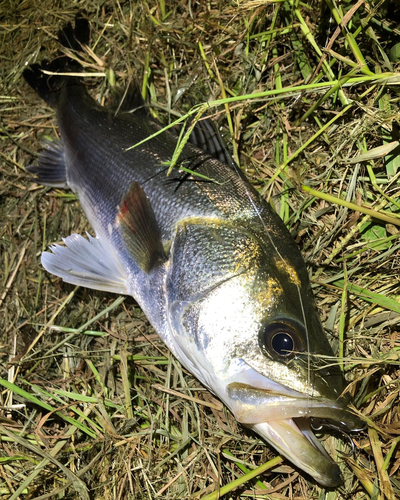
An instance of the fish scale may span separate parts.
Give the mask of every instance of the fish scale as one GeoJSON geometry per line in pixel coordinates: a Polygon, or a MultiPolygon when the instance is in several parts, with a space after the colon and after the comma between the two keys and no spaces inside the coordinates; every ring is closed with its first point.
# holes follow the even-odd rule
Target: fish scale
{"type": "MultiPolygon", "coordinates": [[[[161,125],[150,117],[136,96],[133,113],[127,113],[124,104],[119,111],[99,106],[89,95],[85,86],[76,76],[56,75],[57,71],[77,71],[76,63],[62,57],[52,62],[35,65],[24,71],[25,79],[56,111],[62,142],[47,143],[38,165],[28,169],[37,176],[38,182],[58,187],[67,186],[75,192],[96,235],[87,239],[79,235],[68,235],[64,245],[54,245],[42,255],[42,263],[46,270],[75,285],[130,295],[134,297],[163,341],[184,366],[226,404],[238,421],[255,431],[294,464],[325,486],[336,486],[341,482],[340,469],[327,454],[312,432],[310,423],[314,417],[322,420],[325,426],[356,431],[364,426],[347,408],[347,399],[340,397],[345,383],[338,365],[330,361],[334,355],[320,323],[304,260],[283,222],[238,171],[210,122],[206,122],[195,141],[184,146],[176,169],[167,177],[168,166],[176,150],[177,136],[167,130],[129,150],[162,129],[161,125]],[[220,158],[227,158],[229,165],[213,157],[214,152],[220,158]],[[194,170],[193,175],[183,171],[182,167],[194,170]],[[43,69],[56,74],[47,77],[43,69]]],[[[88,43],[88,22],[79,15],[74,29],[69,24],[59,39],[73,47],[88,43]]]]}
{"type": "MultiPolygon", "coordinates": [[[[84,184],[90,186],[89,203],[93,204],[104,203],[112,197],[111,205],[106,209],[112,218],[116,215],[115,199],[122,201],[129,182],[135,180],[143,186],[157,216],[162,233],[168,238],[175,223],[180,219],[196,215],[224,218],[228,220],[241,219],[247,225],[251,219],[260,224],[259,215],[250,201],[249,196],[257,206],[261,214],[270,207],[260,205],[258,197],[250,186],[246,183],[228,166],[218,161],[189,144],[180,155],[180,163],[197,173],[213,179],[214,183],[190,177],[185,180],[186,173],[173,173],[169,178],[165,175],[167,168],[165,163],[170,161],[176,147],[176,137],[166,131],[134,149],[127,150],[147,138],[161,128],[157,123],[147,117],[148,122],[145,127],[143,113],[118,116],[106,109],[96,105],[80,85],[68,85],[68,89],[57,108],[60,131],[67,150],[70,154],[68,160],[67,177],[69,185],[74,191],[79,190],[75,186],[84,184]],[[129,166],[135,163],[140,164],[140,168],[134,170],[129,166]],[[103,145],[98,157],[98,142],[103,145]],[[91,124],[89,133],[87,123],[91,124]],[[82,115],[82,108],[87,112],[82,115]],[[112,129],[113,138],[109,137],[112,129]]],[[[262,223],[274,226],[282,221],[275,216],[272,224],[266,218],[262,223]]]]}

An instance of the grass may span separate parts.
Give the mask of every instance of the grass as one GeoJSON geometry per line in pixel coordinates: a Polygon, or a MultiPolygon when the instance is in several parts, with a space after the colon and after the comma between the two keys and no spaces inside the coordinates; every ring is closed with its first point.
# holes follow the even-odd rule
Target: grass
{"type": "Polygon", "coordinates": [[[45,0],[38,3],[2,1],[0,107],[1,168],[0,191],[0,320],[1,334],[0,497],[9,499],[68,498],[115,499],[207,499],[228,498],[345,500],[356,499],[393,500],[400,497],[399,390],[400,247],[399,242],[399,61],[398,56],[400,8],[387,1],[246,1],[179,2],[150,0],[130,3],[82,0],[76,3],[45,0]],[[164,346],[132,299],[73,287],[42,271],[39,255],[50,244],[73,232],[90,230],[74,195],[34,184],[23,168],[33,162],[41,140],[58,135],[54,114],[22,81],[21,74],[26,65],[56,55],[56,33],[79,9],[90,13],[92,31],[91,50],[82,58],[87,82],[94,96],[104,104],[117,86],[135,80],[153,104],[153,110],[164,123],[187,120],[206,108],[221,125],[236,160],[252,184],[274,205],[300,246],[308,265],[321,316],[354,398],[355,406],[369,424],[369,431],[353,436],[354,456],[346,436],[328,436],[323,443],[340,464],[345,484],[336,490],[324,490],[280,459],[274,450],[236,423],[226,409],[180,366],[164,346]]]}

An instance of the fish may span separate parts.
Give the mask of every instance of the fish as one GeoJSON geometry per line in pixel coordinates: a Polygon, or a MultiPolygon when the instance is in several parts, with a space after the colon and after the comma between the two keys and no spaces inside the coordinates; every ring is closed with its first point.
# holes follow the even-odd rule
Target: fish
{"type": "MultiPolygon", "coordinates": [[[[193,137],[185,144],[175,168],[167,175],[178,141],[177,134],[164,128],[152,115],[138,92],[131,92],[129,99],[117,109],[99,105],[90,95],[84,83],[75,73],[81,69],[75,60],[61,55],[53,61],[30,65],[23,73],[26,82],[55,110],[61,139],[46,142],[37,164],[26,168],[38,183],[59,188],[70,188],[76,195],[96,236],[72,234],[64,238],[64,245],[53,245],[40,256],[43,267],[66,282],[97,290],[133,296],[164,343],[185,368],[226,405],[238,422],[255,432],[294,465],[326,487],[336,487],[342,482],[340,469],[314,434],[317,424],[348,433],[360,431],[365,425],[349,408],[349,397],[343,396],[345,382],[321,323],[303,257],[283,221],[251,185],[236,165],[209,119],[194,129],[193,137]]],[[[75,52],[90,43],[90,27],[85,15],[77,14],[74,26],[69,22],[59,34],[60,42],[75,52]]]]}

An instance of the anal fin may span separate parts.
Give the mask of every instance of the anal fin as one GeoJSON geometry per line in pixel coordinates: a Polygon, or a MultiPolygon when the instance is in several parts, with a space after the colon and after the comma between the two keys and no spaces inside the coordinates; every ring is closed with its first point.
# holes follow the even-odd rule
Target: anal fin
{"type": "Polygon", "coordinates": [[[52,253],[46,252],[42,253],[41,261],[44,268],[49,272],[57,276],[62,278],[65,282],[98,290],[107,291],[120,294],[129,294],[127,278],[124,270],[117,256],[114,251],[107,242],[99,238],[95,238],[88,235],[89,240],[77,234],[73,234],[63,240],[66,246],[56,245],[51,246],[52,253]]]}
{"type": "Polygon", "coordinates": [[[49,186],[63,188],[67,187],[65,153],[63,145],[60,140],[56,140],[52,141],[48,140],[42,143],[44,150],[39,155],[38,164],[25,167],[28,172],[37,176],[35,179],[38,183],[49,186]]]}
{"type": "Polygon", "coordinates": [[[122,202],[116,221],[116,226],[120,228],[122,236],[129,252],[137,264],[144,272],[149,273],[156,266],[165,260],[160,230],[153,210],[149,201],[142,187],[136,182],[132,182],[122,202]]]}

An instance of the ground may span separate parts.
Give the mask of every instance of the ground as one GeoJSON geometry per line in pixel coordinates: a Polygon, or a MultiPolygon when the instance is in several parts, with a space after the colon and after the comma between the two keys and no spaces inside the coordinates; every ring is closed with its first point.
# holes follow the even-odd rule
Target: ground
{"type": "Polygon", "coordinates": [[[36,3],[26,0],[1,2],[0,159],[0,306],[1,402],[0,495],[4,498],[180,499],[184,498],[341,499],[394,499],[400,497],[399,402],[399,223],[399,111],[400,9],[390,1],[311,1],[167,1],[43,1],[36,3]],[[39,256],[47,246],[74,232],[91,231],[74,195],[66,191],[39,186],[23,168],[34,162],[43,139],[58,137],[54,112],[34,94],[22,78],[22,70],[29,64],[58,55],[57,31],[83,10],[89,17],[92,30],[90,50],[81,58],[92,95],[102,104],[134,80],[163,123],[192,111],[194,105],[208,102],[236,161],[255,188],[274,206],[295,238],[307,263],[322,320],[349,385],[355,408],[370,426],[355,436],[335,435],[324,438],[324,445],[340,464],[345,483],[339,488],[327,491],[277,457],[277,452],[235,422],[233,416],[171,356],[133,300],[69,285],[43,271],[39,256]],[[255,480],[248,475],[261,466],[255,480]]]}

